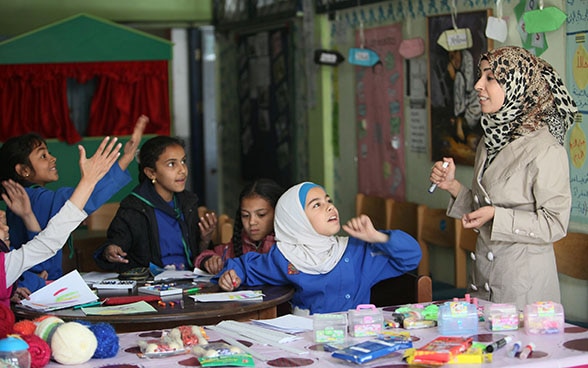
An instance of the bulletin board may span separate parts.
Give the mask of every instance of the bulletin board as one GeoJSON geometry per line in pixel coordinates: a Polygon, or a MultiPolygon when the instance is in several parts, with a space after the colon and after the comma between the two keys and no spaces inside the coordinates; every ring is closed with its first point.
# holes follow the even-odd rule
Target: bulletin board
{"type": "Polygon", "coordinates": [[[580,223],[588,223],[588,165],[586,161],[587,146],[586,141],[586,135],[588,129],[588,15],[586,8],[588,1],[584,0],[568,0],[566,6],[567,19],[566,40],[566,60],[568,64],[566,68],[566,86],[577,105],[579,112],[576,117],[576,121],[568,133],[568,151],[570,163],[570,178],[572,197],[571,220],[580,223]]]}
{"type": "MultiPolygon", "coordinates": [[[[372,67],[356,66],[356,118],[358,134],[358,190],[362,193],[384,197],[391,197],[399,201],[405,201],[406,170],[405,163],[403,108],[403,60],[398,51],[399,45],[402,40],[402,26],[398,23],[394,25],[373,28],[364,30],[365,42],[365,47],[376,52],[381,60],[372,67]]],[[[359,34],[356,41],[359,47],[359,34]]]]}

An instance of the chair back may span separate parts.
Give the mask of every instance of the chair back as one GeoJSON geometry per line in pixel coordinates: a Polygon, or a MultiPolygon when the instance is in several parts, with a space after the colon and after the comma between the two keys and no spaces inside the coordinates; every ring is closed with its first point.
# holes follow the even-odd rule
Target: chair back
{"type": "Polygon", "coordinates": [[[418,227],[418,223],[417,214],[419,205],[413,202],[397,201],[392,198],[387,198],[385,203],[386,211],[386,224],[385,229],[398,229],[404,231],[415,238],[417,237],[418,227]]]}
{"type": "Polygon", "coordinates": [[[419,205],[417,214],[418,222],[417,239],[421,247],[422,254],[422,258],[418,268],[418,275],[430,275],[429,245],[433,246],[437,246],[454,249],[456,236],[456,220],[446,215],[446,209],[434,209],[430,208],[426,205],[419,205]]]}
{"type": "Polygon", "coordinates": [[[419,276],[413,273],[406,273],[400,276],[383,280],[378,283],[371,288],[370,304],[373,304],[379,307],[407,304],[432,302],[432,281],[430,277],[423,275],[419,276]]]}
{"type": "Polygon", "coordinates": [[[95,211],[88,216],[85,222],[87,226],[88,230],[102,230],[106,231],[115,216],[120,204],[119,202],[114,202],[110,203],[105,203],[95,211]]]}
{"type": "Polygon", "coordinates": [[[216,233],[216,237],[214,239],[215,244],[224,244],[230,242],[233,234],[233,220],[226,214],[221,214],[218,218],[216,233]]]}
{"type": "Polygon", "coordinates": [[[456,236],[455,249],[455,285],[459,288],[467,288],[467,266],[469,254],[476,251],[477,233],[470,229],[464,229],[459,219],[455,219],[456,236]]]}
{"type": "Polygon", "coordinates": [[[369,216],[373,224],[376,229],[386,229],[386,199],[381,197],[368,195],[359,192],[356,196],[356,216],[363,214],[369,216]]]}
{"type": "Polygon", "coordinates": [[[565,237],[554,243],[554,249],[557,267],[558,272],[576,279],[584,280],[588,280],[588,234],[573,232],[569,232],[565,237]]]}

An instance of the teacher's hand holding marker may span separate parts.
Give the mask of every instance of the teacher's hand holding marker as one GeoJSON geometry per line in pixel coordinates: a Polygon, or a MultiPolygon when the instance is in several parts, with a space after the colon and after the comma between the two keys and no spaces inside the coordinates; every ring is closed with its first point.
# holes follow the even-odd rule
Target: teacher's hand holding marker
{"type": "Polygon", "coordinates": [[[452,158],[443,158],[443,160],[435,162],[431,169],[430,180],[432,185],[428,188],[429,193],[433,193],[437,187],[441,189],[446,190],[455,198],[461,188],[460,182],[455,179],[455,173],[456,167],[452,158]]]}

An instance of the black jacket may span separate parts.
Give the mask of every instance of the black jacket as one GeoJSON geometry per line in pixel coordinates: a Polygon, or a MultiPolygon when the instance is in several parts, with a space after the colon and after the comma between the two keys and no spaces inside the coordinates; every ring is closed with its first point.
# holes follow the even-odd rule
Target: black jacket
{"type": "MultiPolygon", "coordinates": [[[[94,252],[94,259],[99,267],[104,270],[120,273],[136,267],[149,267],[150,262],[163,268],[159,242],[159,233],[154,208],[132,194],[121,201],[120,207],[111,223],[107,232],[107,241],[94,252]],[[111,244],[115,244],[121,247],[127,254],[128,263],[110,263],[103,256],[104,249],[111,244]]],[[[191,262],[206,248],[200,249],[201,238],[198,223],[198,197],[193,193],[185,191],[176,194],[178,205],[188,226],[189,236],[186,240],[191,251],[191,262]]]]}

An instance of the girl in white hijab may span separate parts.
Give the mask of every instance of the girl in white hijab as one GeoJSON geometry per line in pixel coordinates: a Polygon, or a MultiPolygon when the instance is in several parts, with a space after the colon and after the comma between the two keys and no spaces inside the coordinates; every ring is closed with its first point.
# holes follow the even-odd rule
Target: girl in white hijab
{"type": "Polygon", "coordinates": [[[264,284],[279,285],[293,285],[296,290],[291,302],[295,312],[302,314],[325,313],[350,310],[361,304],[369,303],[371,287],[382,280],[400,275],[416,268],[421,258],[420,247],[414,238],[399,230],[377,231],[368,217],[364,215],[350,220],[342,227],[351,237],[336,236],[341,228],[337,209],[321,186],[307,181],[294,186],[284,193],[277,203],[274,223],[277,245],[266,254],[248,253],[241,257],[228,260],[218,280],[219,286],[229,292],[242,284],[253,286],[264,284]]]}

